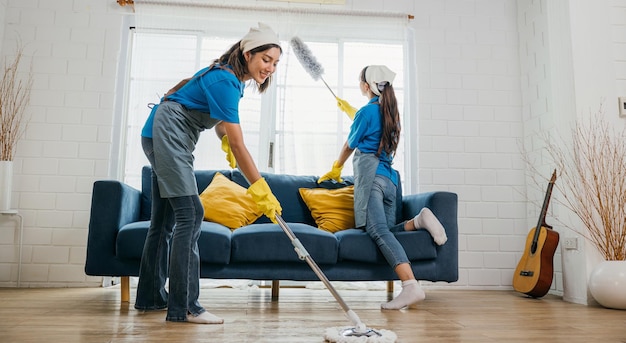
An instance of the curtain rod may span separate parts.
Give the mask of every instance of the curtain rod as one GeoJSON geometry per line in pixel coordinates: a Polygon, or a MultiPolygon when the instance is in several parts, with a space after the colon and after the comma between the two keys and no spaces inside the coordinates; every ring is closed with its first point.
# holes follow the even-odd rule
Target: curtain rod
{"type": "MultiPolygon", "coordinates": [[[[296,13],[301,12],[305,12],[317,14],[346,15],[380,17],[394,17],[403,16],[406,14],[387,12],[350,11],[340,11],[324,9],[317,9],[313,8],[309,9],[299,8],[258,7],[251,7],[232,5],[208,4],[204,4],[189,2],[181,2],[182,5],[193,7],[201,7],[223,9],[252,10],[272,12],[283,11],[296,13]]],[[[115,0],[121,6],[130,5],[134,12],[134,0],[115,0]]],[[[162,5],[166,3],[155,1],[140,1],[141,3],[157,5],[162,5]]],[[[405,16],[410,20],[414,19],[414,15],[408,14],[405,16]]]]}

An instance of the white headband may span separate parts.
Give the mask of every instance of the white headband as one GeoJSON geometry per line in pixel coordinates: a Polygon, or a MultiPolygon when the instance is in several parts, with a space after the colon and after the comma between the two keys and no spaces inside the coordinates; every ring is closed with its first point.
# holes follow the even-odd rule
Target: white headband
{"type": "Polygon", "coordinates": [[[247,52],[255,48],[265,45],[269,44],[273,44],[280,45],[280,41],[277,35],[269,26],[262,23],[258,23],[259,27],[257,28],[252,27],[246,35],[242,39],[240,43],[240,47],[243,53],[247,52]]]}
{"type": "Polygon", "coordinates": [[[365,74],[365,79],[373,93],[379,96],[381,95],[380,91],[381,92],[386,84],[392,85],[395,78],[396,74],[387,67],[383,65],[371,65],[366,68],[365,74]]]}

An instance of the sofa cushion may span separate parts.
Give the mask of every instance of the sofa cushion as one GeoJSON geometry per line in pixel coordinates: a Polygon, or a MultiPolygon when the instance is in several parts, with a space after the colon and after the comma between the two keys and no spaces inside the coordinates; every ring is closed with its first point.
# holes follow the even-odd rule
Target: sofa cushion
{"type": "Polygon", "coordinates": [[[335,189],[315,188],[311,189],[307,188],[300,188],[299,191],[302,198],[311,212],[311,214],[315,221],[318,228],[333,233],[350,228],[354,228],[355,224],[354,213],[354,186],[342,187],[344,188],[335,189]]]}
{"type": "MultiPolygon", "coordinates": [[[[289,262],[299,261],[299,257],[286,233],[276,224],[251,224],[232,232],[232,251],[231,262],[289,262]]],[[[337,262],[338,242],[334,235],[328,232],[320,230],[307,224],[297,223],[288,223],[289,227],[314,260],[320,264],[333,264],[337,262]]]]}
{"type": "MultiPolygon", "coordinates": [[[[358,229],[351,229],[342,231],[335,234],[339,242],[339,260],[345,260],[370,263],[387,263],[384,257],[370,236],[364,230],[358,229]]],[[[396,237],[402,246],[403,246],[409,260],[412,261],[437,258],[437,253],[435,244],[429,233],[425,230],[419,230],[415,231],[394,233],[396,237]]]]}
{"type": "Polygon", "coordinates": [[[116,238],[116,256],[122,259],[141,259],[143,248],[150,222],[148,221],[141,221],[130,223],[121,227],[116,238]]]}
{"type": "MultiPolygon", "coordinates": [[[[230,241],[231,237],[231,233],[230,229],[217,223],[203,222],[201,225],[201,233],[198,241],[200,258],[201,262],[227,264],[230,262],[230,252],[231,246],[230,241]]],[[[141,221],[128,224],[121,228],[117,236],[116,243],[116,255],[122,259],[136,259],[140,261],[145,240],[150,223],[149,221],[141,221]]]]}
{"type": "Polygon", "coordinates": [[[201,225],[201,233],[198,241],[200,260],[204,263],[213,263],[226,264],[230,263],[231,238],[232,236],[231,230],[227,227],[220,224],[209,222],[203,222],[201,225]]]}
{"type": "Polygon", "coordinates": [[[230,180],[218,171],[211,182],[202,192],[199,197],[204,209],[204,219],[208,221],[218,223],[228,227],[233,230],[251,223],[258,219],[262,214],[252,197],[247,193],[245,188],[230,180]]]}

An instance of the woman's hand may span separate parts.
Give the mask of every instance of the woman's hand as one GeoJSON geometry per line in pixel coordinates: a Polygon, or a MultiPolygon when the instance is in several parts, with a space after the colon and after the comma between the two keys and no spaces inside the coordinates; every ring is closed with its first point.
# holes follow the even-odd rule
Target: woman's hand
{"type": "Polygon", "coordinates": [[[276,197],[273,194],[269,186],[264,178],[261,178],[248,187],[247,194],[251,195],[251,196],[256,203],[258,207],[272,222],[277,223],[276,216],[282,214],[282,208],[276,197]]]}
{"type": "Polygon", "coordinates": [[[221,148],[226,154],[226,160],[228,161],[229,165],[233,169],[237,167],[237,162],[235,157],[232,152],[227,135],[223,135],[222,138],[221,148]]]}
{"type": "Polygon", "coordinates": [[[343,164],[339,165],[339,161],[335,161],[333,164],[331,171],[325,174],[321,177],[319,178],[317,182],[318,184],[324,181],[329,180],[334,180],[340,183],[344,181],[341,177],[341,173],[343,168],[343,164]]]}
{"type": "Polygon", "coordinates": [[[357,111],[357,109],[350,105],[347,101],[342,99],[338,97],[336,97],[337,103],[337,107],[338,105],[339,109],[346,113],[351,120],[354,120],[355,115],[357,111]]]}

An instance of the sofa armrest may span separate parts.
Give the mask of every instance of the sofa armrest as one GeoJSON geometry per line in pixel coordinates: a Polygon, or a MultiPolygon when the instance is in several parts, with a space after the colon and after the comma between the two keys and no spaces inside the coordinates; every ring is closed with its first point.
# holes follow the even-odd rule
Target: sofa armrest
{"type": "Polygon", "coordinates": [[[422,208],[426,207],[430,209],[440,221],[445,228],[448,239],[444,245],[437,247],[436,269],[438,274],[437,279],[453,282],[458,280],[458,197],[456,193],[441,191],[430,192],[402,196],[402,214],[403,220],[411,220],[422,208]]]}
{"type": "Polygon", "coordinates": [[[87,275],[104,276],[117,276],[128,275],[127,267],[116,258],[116,239],[120,228],[129,223],[138,221],[140,217],[141,205],[141,191],[119,181],[105,180],[95,182],[93,187],[88,236],[85,271],[87,275]]]}
{"type": "Polygon", "coordinates": [[[408,220],[413,218],[422,208],[427,207],[436,215],[443,224],[443,221],[447,219],[454,219],[451,223],[455,228],[457,223],[456,219],[458,215],[458,197],[456,193],[441,191],[435,191],[433,192],[421,193],[417,194],[405,195],[402,198],[402,216],[403,220],[408,220]]]}

